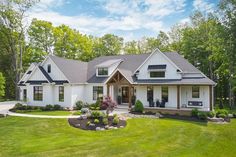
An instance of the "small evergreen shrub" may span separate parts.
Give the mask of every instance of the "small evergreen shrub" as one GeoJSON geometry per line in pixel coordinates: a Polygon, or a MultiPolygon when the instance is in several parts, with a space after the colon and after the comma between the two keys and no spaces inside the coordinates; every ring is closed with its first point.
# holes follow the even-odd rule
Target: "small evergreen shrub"
{"type": "Polygon", "coordinates": [[[108,118],[103,118],[102,122],[103,122],[104,125],[108,125],[108,118]]]}
{"type": "Polygon", "coordinates": [[[92,123],[89,121],[85,124],[88,126],[92,123]]]}
{"type": "Polygon", "coordinates": [[[192,109],[191,113],[192,117],[198,117],[198,112],[200,111],[196,108],[192,109]]]}
{"type": "Polygon", "coordinates": [[[218,118],[226,118],[228,116],[224,113],[220,113],[219,115],[218,113],[218,118]]]}
{"type": "Polygon", "coordinates": [[[198,114],[198,118],[202,120],[206,120],[207,118],[207,113],[202,111],[199,111],[198,114]]]}
{"type": "Polygon", "coordinates": [[[89,112],[89,109],[87,108],[82,108],[81,111],[82,114],[85,114],[89,112]]]}
{"type": "Polygon", "coordinates": [[[219,117],[221,116],[218,116],[224,114],[227,118],[228,114],[228,111],[224,109],[220,109],[216,111],[216,116],[219,117]]]}
{"type": "Polygon", "coordinates": [[[236,119],[236,112],[234,112],[232,114],[234,119],[235,117],[236,119]]]}
{"type": "Polygon", "coordinates": [[[77,110],[81,110],[83,107],[84,103],[81,101],[77,101],[76,104],[76,108],[77,110]]]}
{"type": "Polygon", "coordinates": [[[53,105],[49,104],[45,106],[44,110],[47,111],[52,111],[53,109],[53,105]]]}
{"type": "Polygon", "coordinates": [[[144,109],[142,102],[139,100],[137,100],[135,104],[134,110],[135,112],[139,112],[142,113],[144,109]]]}
{"type": "Polygon", "coordinates": [[[119,123],[119,118],[117,116],[113,118],[113,124],[116,125],[119,123]]]}
{"type": "Polygon", "coordinates": [[[213,111],[211,111],[207,113],[207,116],[211,118],[215,117],[215,112],[213,111]]]}
{"type": "Polygon", "coordinates": [[[91,113],[91,117],[94,118],[98,118],[102,116],[101,112],[99,111],[92,111],[91,113]]]}
{"type": "Polygon", "coordinates": [[[56,104],[53,106],[53,110],[61,110],[62,108],[60,105],[56,104]]]}
{"type": "Polygon", "coordinates": [[[94,123],[98,124],[99,122],[99,120],[98,119],[94,119],[94,123]]]}

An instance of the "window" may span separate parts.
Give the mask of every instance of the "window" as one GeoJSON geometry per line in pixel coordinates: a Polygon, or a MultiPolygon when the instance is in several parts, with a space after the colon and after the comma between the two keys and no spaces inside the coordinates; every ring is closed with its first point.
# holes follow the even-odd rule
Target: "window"
{"type": "Polygon", "coordinates": [[[165,77],[165,71],[150,71],[150,78],[161,78],[165,77]]]}
{"type": "Polygon", "coordinates": [[[41,86],[34,86],[34,100],[37,101],[42,101],[43,99],[43,87],[41,86]]]}
{"type": "Polygon", "coordinates": [[[93,100],[96,100],[104,98],[103,97],[103,86],[94,86],[93,89],[93,100]]]}
{"type": "Polygon", "coordinates": [[[147,99],[148,103],[149,101],[153,101],[153,87],[152,86],[148,86],[147,89],[147,99]]]}
{"type": "Polygon", "coordinates": [[[23,89],[23,100],[26,101],[27,99],[27,89],[23,89]]]}
{"type": "Polygon", "coordinates": [[[192,98],[199,98],[200,94],[200,91],[199,86],[193,86],[192,89],[192,98]]]}
{"type": "Polygon", "coordinates": [[[108,68],[98,68],[98,76],[107,76],[108,74],[108,68]]]}
{"type": "Polygon", "coordinates": [[[64,102],[64,87],[63,86],[59,86],[59,100],[60,102],[64,102]]]}
{"type": "Polygon", "coordinates": [[[168,87],[167,86],[163,86],[161,89],[162,98],[162,102],[164,100],[166,102],[168,102],[168,87]]]}
{"type": "Polygon", "coordinates": [[[47,72],[50,73],[51,73],[51,65],[49,63],[47,67],[47,72]]]}

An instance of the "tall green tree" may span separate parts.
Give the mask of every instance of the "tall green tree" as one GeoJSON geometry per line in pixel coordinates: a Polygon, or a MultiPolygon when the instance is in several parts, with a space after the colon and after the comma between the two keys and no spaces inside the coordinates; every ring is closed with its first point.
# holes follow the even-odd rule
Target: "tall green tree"
{"type": "Polygon", "coordinates": [[[53,51],[54,38],[53,33],[53,26],[51,22],[44,21],[42,20],[38,20],[34,18],[32,21],[30,26],[28,32],[30,43],[30,45],[34,50],[43,55],[52,53],[53,51]]]}
{"type": "Polygon", "coordinates": [[[0,71],[0,101],[2,97],[5,96],[5,78],[4,78],[2,73],[0,71]]]}
{"type": "MultiPolygon", "coordinates": [[[[5,55],[9,57],[10,57],[11,63],[8,68],[8,71],[4,72],[6,73],[11,73],[8,75],[4,75],[7,77],[6,81],[12,81],[11,84],[14,84],[15,91],[14,95],[9,95],[9,97],[15,96],[16,99],[20,98],[19,97],[19,89],[17,86],[17,84],[20,78],[23,71],[22,64],[22,58],[24,52],[25,42],[25,33],[26,29],[24,25],[23,26],[23,21],[25,17],[25,12],[37,1],[31,0],[32,1],[26,0],[2,0],[0,3],[0,44],[2,41],[2,47],[4,50],[6,54],[5,55]],[[14,80],[10,79],[14,77],[14,80]]],[[[6,87],[9,88],[9,86],[6,87]]]]}

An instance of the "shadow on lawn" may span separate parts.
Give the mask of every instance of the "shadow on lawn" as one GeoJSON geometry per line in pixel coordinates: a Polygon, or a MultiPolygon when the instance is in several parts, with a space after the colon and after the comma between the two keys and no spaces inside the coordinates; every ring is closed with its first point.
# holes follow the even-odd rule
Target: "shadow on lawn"
{"type": "Polygon", "coordinates": [[[160,119],[169,119],[176,120],[188,123],[199,125],[203,126],[207,126],[208,122],[207,120],[201,120],[195,117],[184,116],[174,115],[162,115],[164,116],[160,119]]]}

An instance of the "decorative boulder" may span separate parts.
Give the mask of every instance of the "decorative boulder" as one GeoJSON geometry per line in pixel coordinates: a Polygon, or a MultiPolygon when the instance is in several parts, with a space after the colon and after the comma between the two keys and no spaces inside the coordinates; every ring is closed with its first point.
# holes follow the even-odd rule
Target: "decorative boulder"
{"type": "Polygon", "coordinates": [[[96,127],[96,131],[98,131],[102,129],[100,127],[96,127]]]}

